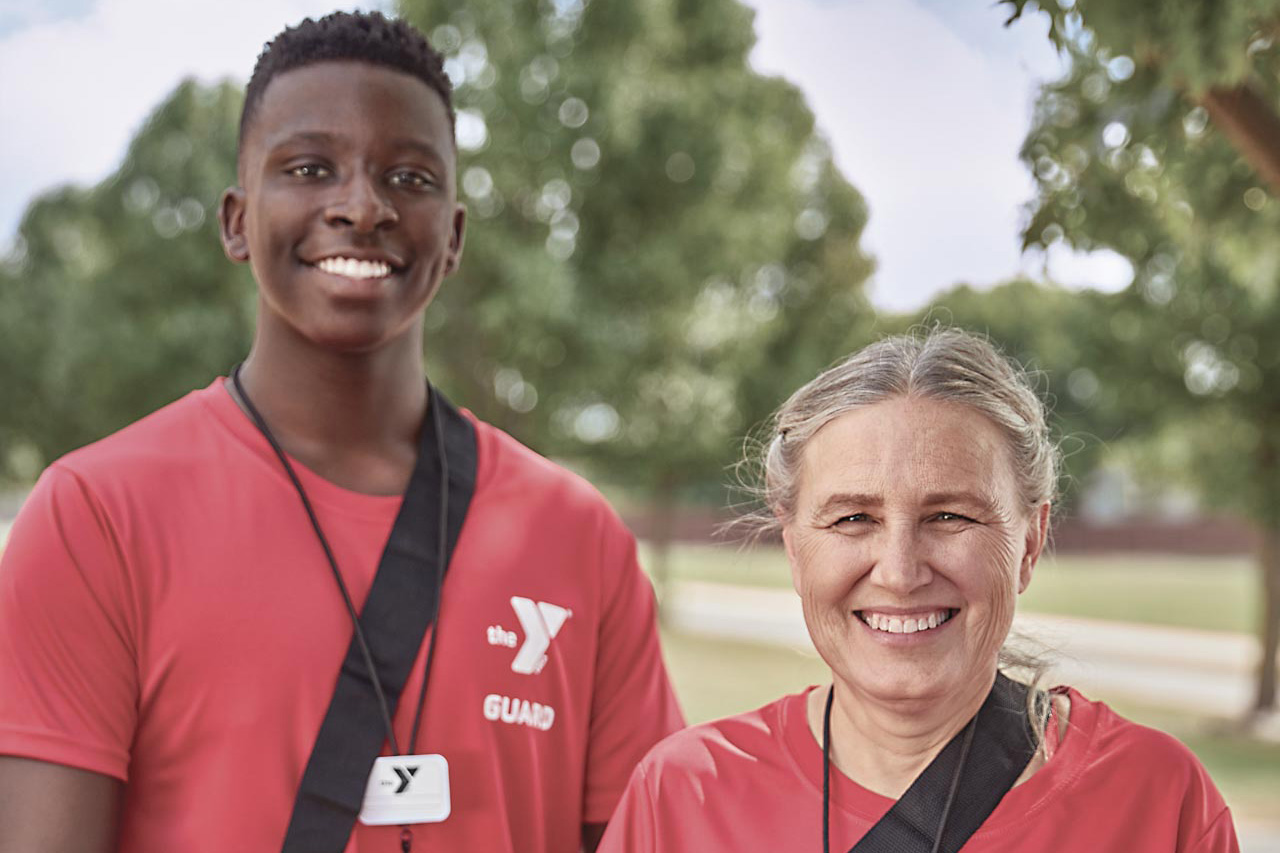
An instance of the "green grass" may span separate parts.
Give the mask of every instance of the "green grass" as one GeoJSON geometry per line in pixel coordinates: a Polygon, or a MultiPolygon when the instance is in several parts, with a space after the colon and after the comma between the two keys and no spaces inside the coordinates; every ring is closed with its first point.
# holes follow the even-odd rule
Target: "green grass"
{"type": "Polygon", "coordinates": [[[670,630],[663,633],[663,650],[674,685],[689,723],[701,722],[756,708],[784,695],[830,680],[829,671],[816,653],[700,636],[670,630]]]}
{"type": "MultiPolygon", "coordinates": [[[[1259,615],[1256,571],[1250,559],[1239,557],[1122,556],[1094,557],[1068,556],[1044,558],[1019,606],[1026,611],[1222,631],[1254,632],[1259,615]]],[[[743,551],[733,546],[683,545],[674,546],[671,556],[671,578],[790,589],[792,579],[781,547],[760,547],[743,551]]],[[[647,566],[651,561],[646,548],[641,552],[647,566]]]]}
{"type": "MultiPolygon", "coordinates": [[[[816,654],[665,631],[663,641],[668,667],[688,720],[695,723],[756,708],[786,694],[830,680],[828,670],[816,654]]],[[[1280,745],[1260,743],[1230,732],[1228,722],[1122,702],[1110,703],[1129,719],[1170,732],[1187,744],[1205,765],[1238,819],[1271,822],[1280,821],[1280,745]]]]}
{"type": "Polygon", "coordinates": [[[1257,568],[1247,558],[1163,557],[1125,555],[1109,557],[1061,557],[1044,560],[1019,605],[1029,611],[1224,631],[1255,632],[1259,617],[1257,568]]]}

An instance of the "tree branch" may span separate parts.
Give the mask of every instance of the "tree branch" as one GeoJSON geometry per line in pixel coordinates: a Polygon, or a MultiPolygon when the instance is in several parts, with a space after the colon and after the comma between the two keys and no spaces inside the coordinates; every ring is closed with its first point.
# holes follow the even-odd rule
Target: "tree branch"
{"type": "Polygon", "coordinates": [[[1280,117],[1271,104],[1260,95],[1254,87],[1246,83],[1231,88],[1217,87],[1209,89],[1200,101],[1214,123],[1267,184],[1273,193],[1280,195],[1280,117]]]}

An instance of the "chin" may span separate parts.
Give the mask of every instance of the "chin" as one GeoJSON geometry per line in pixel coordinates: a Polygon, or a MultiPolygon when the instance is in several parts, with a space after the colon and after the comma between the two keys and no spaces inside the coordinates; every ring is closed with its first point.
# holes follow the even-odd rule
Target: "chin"
{"type": "Polygon", "coordinates": [[[387,346],[403,335],[404,329],[394,328],[372,317],[345,317],[338,322],[318,323],[298,329],[302,336],[316,348],[337,353],[352,354],[362,354],[372,352],[387,346]]]}
{"type": "Polygon", "coordinates": [[[867,678],[860,676],[853,681],[856,687],[883,702],[943,702],[953,691],[954,685],[947,679],[942,679],[936,674],[920,672],[899,672],[885,673],[879,678],[867,678]]]}

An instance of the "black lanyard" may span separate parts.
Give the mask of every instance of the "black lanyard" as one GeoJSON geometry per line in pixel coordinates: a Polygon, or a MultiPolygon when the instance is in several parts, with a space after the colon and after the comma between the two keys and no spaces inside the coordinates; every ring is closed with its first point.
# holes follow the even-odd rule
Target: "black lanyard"
{"type": "MultiPolygon", "coordinates": [[[[1025,710],[1027,687],[997,672],[995,683],[977,714],[948,743],[893,806],[852,849],[849,853],[874,853],[878,851],[945,853],[957,852],[988,817],[1028,765],[1037,747],[1025,710]],[[980,760],[975,766],[967,763],[976,741],[980,760]],[[964,777],[963,795],[958,797],[964,777]]],[[[823,853],[829,853],[830,769],[830,722],[834,693],[834,684],[825,704],[823,730],[823,853]]]]}
{"type": "MultiPolygon", "coordinates": [[[[258,429],[268,441],[289,478],[307,514],[317,539],[322,548],[353,625],[355,639],[359,648],[378,702],[388,742],[396,755],[415,755],[439,628],[443,579],[447,561],[448,495],[449,470],[440,410],[441,404],[439,396],[428,382],[427,403],[435,434],[440,470],[437,565],[434,579],[436,604],[424,667],[423,678],[414,717],[407,752],[401,752],[395,733],[390,708],[357,612],[334,555],[309,499],[286,454],[244,388],[240,379],[241,365],[237,365],[232,372],[233,385],[258,429]]],[[[406,853],[411,849],[412,835],[408,827],[402,827],[401,848],[406,853]]]]}

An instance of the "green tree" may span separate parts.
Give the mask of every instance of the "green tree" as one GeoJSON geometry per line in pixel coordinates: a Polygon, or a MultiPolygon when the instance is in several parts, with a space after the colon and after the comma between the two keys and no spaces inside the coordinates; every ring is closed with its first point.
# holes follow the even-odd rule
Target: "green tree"
{"type": "Polygon", "coordinates": [[[1134,392],[1133,384],[1121,387],[1113,381],[1111,365],[1124,356],[1107,326],[1116,309],[1117,297],[1093,291],[1077,292],[1050,284],[1017,279],[986,290],[962,285],[935,297],[930,307],[909,319],[919,324],[944,323],[989,336],[1004,352],[1031,371],[1039,394],[1048,401],[1064,458],[1057,512],[1069,512],[1079,495],[1076,488],[1101,461],[1110,443],[1131,432],[1135,409],[1130,398],[1122,400],[1118,391],[1134,392]]]}
{"type": "Polygon", "coordinates": [[[29,207],[20,225],[16,249],[0,263],[0,285],[6,296],[0,316],[0,370],[7,396],[0,422],[0,465],[9,476],[31,477],[48,460],[120,427],[227,370],[246,351],[251,325],[253,289],[245,270],[231,266],[222,255],[214,216],[220,192],[233,181],[240,92],[229,84],[208,88],[186,81],[158,106],[132,143],[120,169],[92,189],[63,188],[42,196],[29,207]]]}
{"type": "Polygon", "coordinates": [[[857,244],[867,215],[861,197],[837,171],[800,93],[790,84],[753,73],[746,59],[754,40],[751,12],[735,0],[562,0],[512,4],[503,0],[403,0],[402,9],[445,53],[457,88],[462,190],[471,212],[468,258],[433,310],[431,351],[446,383],[470,387],[462,396],[481,413],[544,451],[584,461],[598,472],[646,491],[658,511],[674,512],[677,496],[693,485],[722,482],[743,435],[797,385],[864,337],[871,318],[860,288],[872,266],[857,244]]]}
{"type": "MultiPolygon", "coordinates": [[[[1280,636],[1280,341],[1273,332],[1280,322],[1280,258],[1273,236],[1280,223],[1280,209],[1271,198],[1280,188],[1279,53],[1272,40],[1280,23],[1280,3],[1255,0],[1146,0],[1122,5],[1080,0],[1075,3],[1044,4],[1052,22],[1051,35],[1071,59],[1068,75],[1043,89],[1022,154],[1035,173],[1038,190],[1025,236],[1026,244],[1046,246],[1062,240],[1080,249],[1111,248],[1128,258],[1136,271],[1133,285],[1120,297],[1106,327],[1116,343],[1102,377],[1104,391],[1131,409],[1138,428],[1175,430],[1196,441],[1184,463],[1210,504],[1243,512],[1255,522],[1261,534],[1262,651],[1255,710],[1276,708],[1276,659],[1280,636]]],[[[1005,0],[1018,18],[1026,0],[1005,0]]]]}

